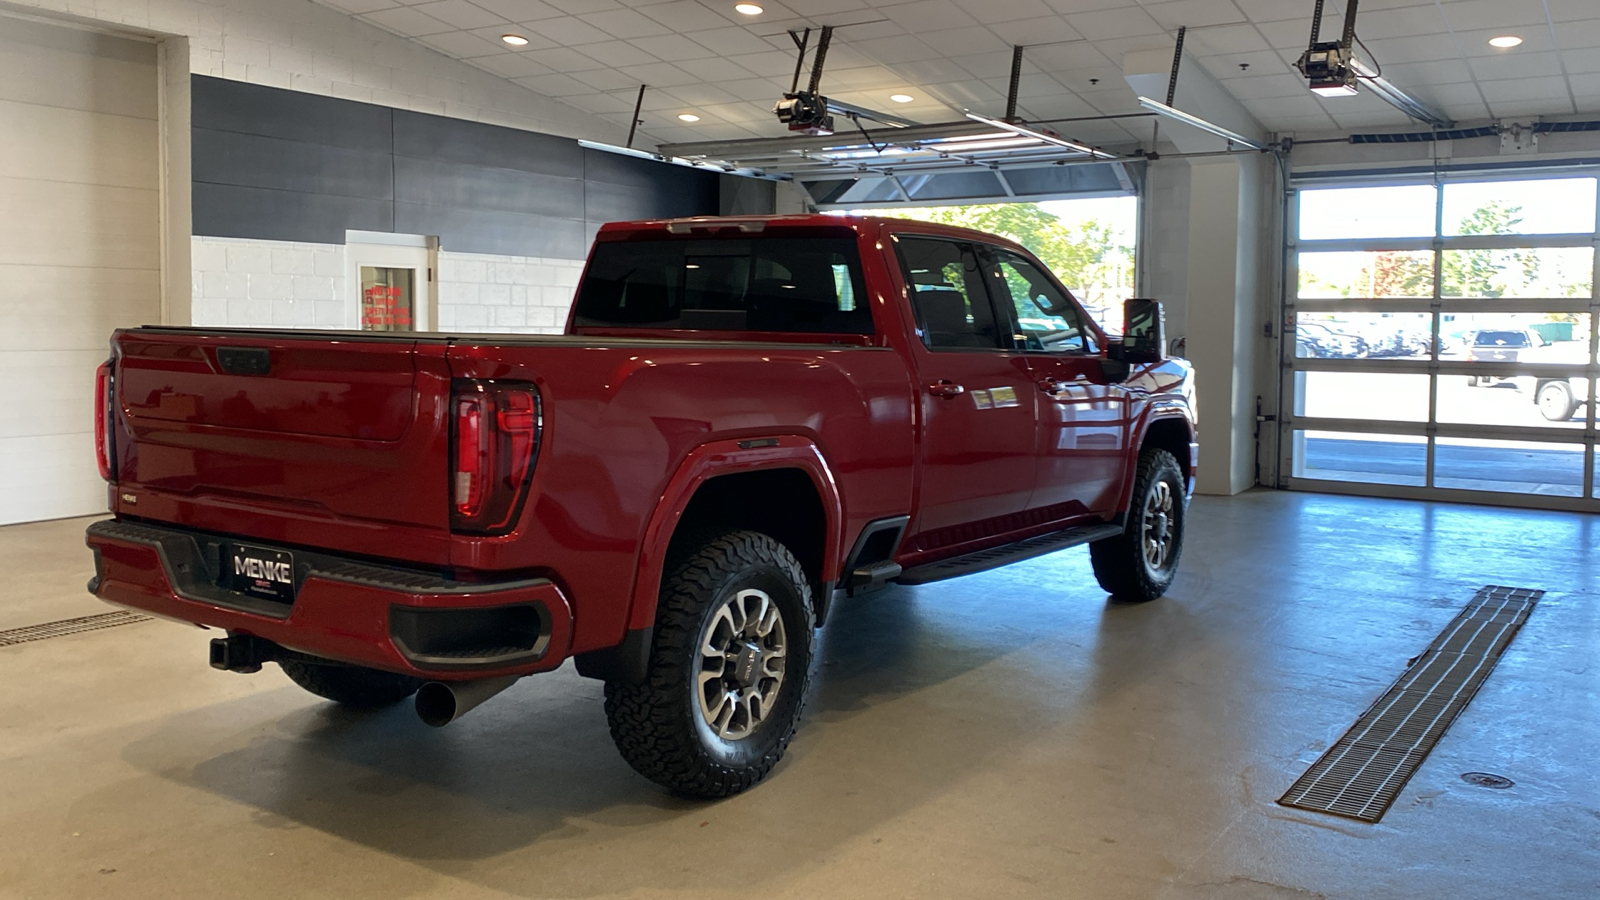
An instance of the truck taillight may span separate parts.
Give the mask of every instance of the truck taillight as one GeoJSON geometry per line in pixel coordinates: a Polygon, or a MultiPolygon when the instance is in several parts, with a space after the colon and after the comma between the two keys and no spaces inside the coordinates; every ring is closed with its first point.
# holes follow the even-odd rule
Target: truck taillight
{"type": "Polygon", "coordinates": [[[452,530],[491,534],[506,531],[512,526],[526,496],[540,440],[541,422],[539,398],[532,386],[478,382],[458,382],[452,401],[453,458],[452,469],[452,530]]]}
{"type": "Polygon", "coordinates": [[[96,459],[102,479],[110,482],[115,480],[115,468],[113,458],[114,445],[110,431],[111,420],[113,413],[113,386],[112,361],[108,360],[99,366],[96,373],[94,435],[96,459]]]}

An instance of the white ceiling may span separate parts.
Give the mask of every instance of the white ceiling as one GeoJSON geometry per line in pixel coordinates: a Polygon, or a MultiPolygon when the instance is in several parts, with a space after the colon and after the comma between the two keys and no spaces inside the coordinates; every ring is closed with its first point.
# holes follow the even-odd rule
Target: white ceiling
{"type": "MultiPolygon", "coordinates": [[[[786,0],[758,0],[766,12],[753,18],[734,12],[734,0],[317,0],[626,128],[639,84],[647,84],[640,131],[660,143],[773,136],[785,133],[770,111],[792,76],[796,53],[786,29],[837,25],[821,88],[828,97],[932,123],[960,118],[960,110],[1003,114],[1012,44],[1028,45],[1018,115],[1032,121],[1139,111],[1120,69],[1123,53],[1172,47],[1178,27],[1188,25],[1186,46],[1270,131],[1303,132],[1406,126],[1409,119],[1371,95],[1324,100],[1310,94],[1292,64],[1307,44],[1313,0],[786,0]],[[525,35],[532,43],[515,51],[499,39],[507,31],[525,35]],[[916,102],[896,105],[887,98],[897,92],[912,94],[916,102]],[[686,111],[703,117],[691,126],[675,118],[686,111]]],[[[1357,29],[1387,79],[1459,120],[1600,113],[1600,0],[1364,0],[1357,29]],[[1500,33],[1523,37],[1521,47],[1498,51],[1486,42],[1500,33]]],[[[1068,135],[1103,144],[1124,143],[1149,134],[1142,119],[1060,125],[1068,135]]],[[[1342,26],[1343,0],[1328,0],[1323,39],[1336,39],[1342,26]]]]}

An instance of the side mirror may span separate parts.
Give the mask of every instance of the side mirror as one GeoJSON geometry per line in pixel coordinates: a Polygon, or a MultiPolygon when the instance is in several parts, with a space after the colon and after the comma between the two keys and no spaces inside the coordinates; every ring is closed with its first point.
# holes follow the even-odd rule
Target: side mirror
{"type": "Polygon", "coordinates": [[[1111,348],[1111,357],[1130,364],[1149,364],[1158,362],[1165,358],[1166,343],[1164,327],[1164,313],[1159,301],[1151,299],[1130,299],[1125,302],[1125,311],[1123,335],[1121,342],[1111,348]]]}

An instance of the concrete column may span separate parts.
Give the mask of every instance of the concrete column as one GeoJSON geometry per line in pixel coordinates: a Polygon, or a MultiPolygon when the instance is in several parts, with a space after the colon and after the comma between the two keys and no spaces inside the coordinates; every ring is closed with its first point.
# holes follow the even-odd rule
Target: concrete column
{"type": "Polygon", "coordinates": [[[1198,402],[1201,415],[1201,456],[1197,490],[1209,494],[1235,494],[1252,486],[1254,477],[1254,429],[1257,341],[1259,327],[1260,252],[1264,223],[1260,213],[1261,179],[1270,176],[1253,158],[1193,160],[1190,175],[1187,263],[1185,274],[1186,351],[1198,374],[1198,402]]]}

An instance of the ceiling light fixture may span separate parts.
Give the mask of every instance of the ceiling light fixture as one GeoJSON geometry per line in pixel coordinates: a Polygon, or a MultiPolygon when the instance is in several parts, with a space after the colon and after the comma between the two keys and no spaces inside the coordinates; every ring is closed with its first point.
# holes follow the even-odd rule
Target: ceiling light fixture
{"type": "Polygon", "coordinates": [[[678,119],[685,122],[690,123],[696,122],[700,120],[700,116],[690,113],[682,113],[677,116],[678,119]]]}
{"type": "Polygon", "coordinates": [[[894,102],[901,103],[907,103],[912,102],[915,98],[909,94],[892,94],[889,99],[894,102]]]}
{"type": "Polygon", "coordinates": [[[1081,152],[1100,159],[1116,159],[1115,155],[1104,151],[1045,132],[1014,123],[988,118],[967,111],[966,117],[990,126],[1019,135],[1081,152]]]}
{"type": "Polygon", "coordinates": [[[507,44],[516,47],[521,47],[529,44],[529,39],[521,35],[508,33],[501,36],[501,40],[507,44]]]}
{"type": "Polygon", "coordinates": [[[1518,46],[1523,43],[1523,39],[1517,36],[1510,35],[1492,37],[1488,42],[1491,46],[1504,49],[1518,46]]]}
{"type": "Polygon", "coordinates": [[[1162,116],[1181,122],[1245,147],[1258,151],[1266,149],[1266,144],[1247,138],[1237,133],[1147,97],[1139,96],[1138,103],[1143,107],[1162,116]]]}
{"type": "Polygon", "coordinates": [[[754,3],[739,3],[733,8],[738,12],[744,15],[751,16],[759,15],[764,12],[763,7],[754,3]]]}

